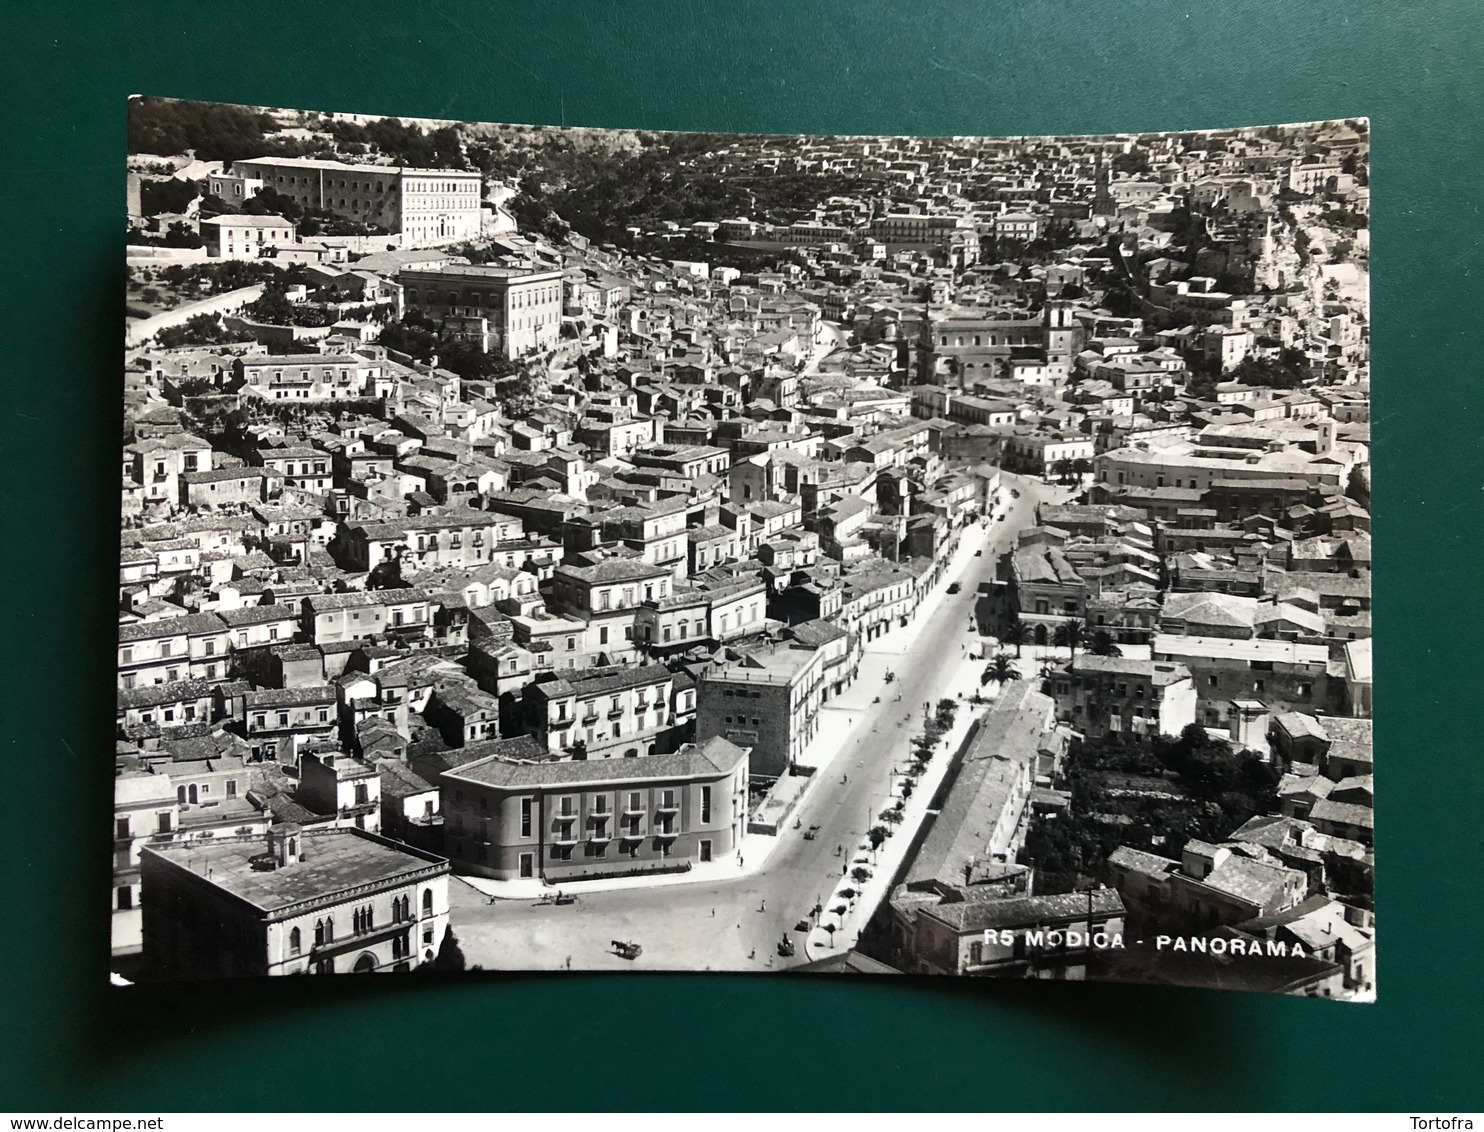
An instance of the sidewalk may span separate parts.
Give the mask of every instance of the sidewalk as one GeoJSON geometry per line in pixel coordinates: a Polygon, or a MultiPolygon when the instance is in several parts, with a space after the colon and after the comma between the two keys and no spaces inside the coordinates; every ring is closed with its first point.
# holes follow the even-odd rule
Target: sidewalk
{"type": "Polygon", "coordinates": [[[635,876],[547,882],[536,878],[504,881],[477,876],[454,874],[456,878],[491,899],[528,901],[560,891],[579,897],[586,893],[667,887],[707,881],[715,883],[737,880],[760,872],[779,841],[776,837],[750,833],[744,836],[740,849],[741,865],[736,854],[706,863],[692,863],[690,870],[653,876],[635,876]]]}
{"type": "MultiPolygon", "coordinates": [[[[927,593],[907,626],[892,630],[865,646],[866,655],[898,656],[910,650],[922,632],[923,627],[937,610],[947,595],[948,586],[955,581],[963,583],[963,575],[974,560],[975,551],[984,549],[995,529],[994,522],[986,529],[976,522],[967,526],[960,532],[959,543],[947,566],[938,580],[927,593]]],[[[992,573],[992,563],[985,567],[992,573]]]]}
{"type": "MultiPolygon", "coordinates": [[[[863,837],[841,864],[869,869],[871,877],[861,886],[847,874],[841,876],[827,900],[819,923],[805,939],[805,956],[812,961],[854,946],[861,930],[887,896],[918,830],[927,816],[929,803],[942,785],[955,752],[971,726],[991,705],[972,705],[967,698],[976,691],[992,702],[1000,688],[993,684],[981,689],[978,681],[985,662],[965,658],[939,698],[964,696],[953,727],[946,733],[923,775],[918,779],[902,813],[903,817],[879,850],[872,852],[868,837],[863,837]],[[839,895],[844,887],[857,890],[854,900],[839,895]],[[821,926],[827,923],[835,924],[834,937],[821,926]],[[830,911],[842,904],[847,909],[843,916],[830,911]]],[[[884,797],[875,812],[885,810],[900,797],[900,782],[894,781],[891,795],[884,797]]]]}

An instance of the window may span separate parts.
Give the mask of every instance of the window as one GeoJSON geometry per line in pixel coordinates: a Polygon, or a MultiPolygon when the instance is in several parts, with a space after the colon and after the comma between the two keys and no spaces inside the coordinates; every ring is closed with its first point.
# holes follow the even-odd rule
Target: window
{"type": "Polygon", "coordinates": [[[130,910],[133,906],[133,899],[132,888],[128,885],[122,885],[116,891],[116,906],[118,910],[130,910]]]}
{"type": "Polygon", "coordinates": [[[632,811],[637,811],[642,809],[641,793],[637,791],[629,792],[628,799],[628,809],[632,811]]]}
{"type": "Polygon", "coordinates": [[[701,811],[700,820],[703,824],[711,821],[711,786],[703,786],[701,789],[701,811]]]}
{"type": "Polygon", "coordinates": [[[291,929],[289,937],[289,950],[291,955],[299,955],[302,950],[302,937],[300,929],[297,926],[291,929]]]}
{"type": "Polygon", "coordinates": [[[523,798],[521,801],[521,837],[528,837],[532,835],[532,798],[523,798]]]}

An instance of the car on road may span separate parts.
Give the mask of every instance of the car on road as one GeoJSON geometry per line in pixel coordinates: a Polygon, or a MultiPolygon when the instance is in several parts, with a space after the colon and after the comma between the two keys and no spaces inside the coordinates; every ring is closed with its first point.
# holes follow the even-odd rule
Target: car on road
{"type": "Polygon", "coordinates": [[[983,557],[983,550],[975,550],[975,557],[983,557]]]}
{"type": "Polygon", "coordinates": [[[956,594],[960,592],[961,586],[959,582],[955,581],[950,584],[947,589],[947,594],[956,594]]]}
{"type": "Polygon", "coordinates": [[[1021,492],[1017,489],[1012,489],[1011,493],[1013,498],[1020,498],[1021,492]]]}

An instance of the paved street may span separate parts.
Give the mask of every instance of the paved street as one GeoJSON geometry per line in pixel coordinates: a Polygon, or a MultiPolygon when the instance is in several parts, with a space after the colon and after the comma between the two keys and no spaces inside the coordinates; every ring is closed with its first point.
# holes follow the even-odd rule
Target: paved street
{"type": "MultiPolygon", "coordinates": [[[[1065,498],[1067,490],[1007,476],[1022,494],[1007,501],[1004,522],[965,529],[953,564],[910,624],[867,645],[856,683],[827,707],[819,739],[803,761],[819,764],[818,777],[797,815],[802,829],[788,823],[762,872],[730,880],[611,891],[579,892],[579,904],[560,907],[513,900],[494,901],[457,879],[450,888],[452,921],[469,962],[488,968],[529,969],[571,969],[680,968],[765,971],[806,962],[802,935],[794,935],[798,953],[787,961],[776,955],[776,942],[821,899],[826,899],[840,877],[844,860],[835,849],[856,847],[886,802],[891,769],[904,763],[925,702],[935,702],[950,685],[972,686],[983,663],[965,654],[978,582],[993,576],[994,562],[1022,528],[1033,524],[1036,501],[1065,498]],[[623,960],[612,951],[613,940],[635,940],[644,947],[637,961],[623,960]],[[821,827],[815,840],[806,840],[801,831],[814,823],[821,827]],[[946,594],[947,583],[957,580],[962,592],[946,594]],[[897,675],[891,684],[883,682],[888,668],[897,675]]],[[[839,937],[835,944],[845,948],[854,940],[839,937]]],[[[908,839],[912,831],[903,827],[895,836],[908,839]]]]}

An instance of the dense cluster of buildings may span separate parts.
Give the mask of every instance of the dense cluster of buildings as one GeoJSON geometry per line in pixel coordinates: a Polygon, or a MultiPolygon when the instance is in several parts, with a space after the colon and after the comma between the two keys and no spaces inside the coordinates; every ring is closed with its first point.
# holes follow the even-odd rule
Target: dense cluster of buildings
{"type": "MultiPolygon", "coordinates": [[[[785,223],[722,217],[631,232],[641,242],[704,236],[772,258],[749,271],[516,234],[492,235],[480,174],[309,158],[250,158],[210,174],[210,193],[235,204],[263,191],[400,236],[387,251],[325,238],[304,261],[316,287],[289,300],[334,309],[369,303],[516,363],[538,393],[512,412],[508,388],[390,350],[365,318],[283,328],[228,317],[238,344],[131,351],[125,377],[114,943],[167,971],[384,970],[427,961],[447,925],[446,866],[495,879],[571,879],[673,871],[735,852],[757,793],[805,761],[822,706],[852,683],[864,643],[908,624],[968,525],[996,511],[1003,470],[1084,480],[1086,502],[1042,511],[1003,565],[1001,595],[1036,645],[1074,620],[1149,659],[1077,653],[1038,689],[1010,688],[977,729],[950,799],[893,904],[895,957],[913,970],[1046,969],[1034,956],[976,952],[973,933],[1010,924],[1117,926],[1134,911],[1107,887],[1080,902],[1040,895],[1016,855],[1028,815],[1057,807],[1056,774],[1068,736],[1226,726],[1243,743],[1289,738],[1288,839],[1266,852],[1318,853],[1360,825],[1353,722],[1369,713],[1368,415],[1362,223],[1339,248],[1337,216],[1364,216],[1363,135],[1337,125],[1292,136],[1236,132],[1141,139],[1008,140],[739,139],[685,159],[703,170],[848,174],[873,187],[785,223]],[[1284,392],[1231,379],[1244,363],[1283,360],[1309,376],[1284,392]],[[478,265],[445,249],[482,236],[490,254],[478,265]]],[[[213,257],[281,257],[304,243],[281,217],[230,215],[201,223],[213,257]]],[[[1286,913],[1312,889],[1297,887],[1253,914],[1286,913]]],[[[1200,882],[1231,871],[1231,846],[1200,882]]]]}

